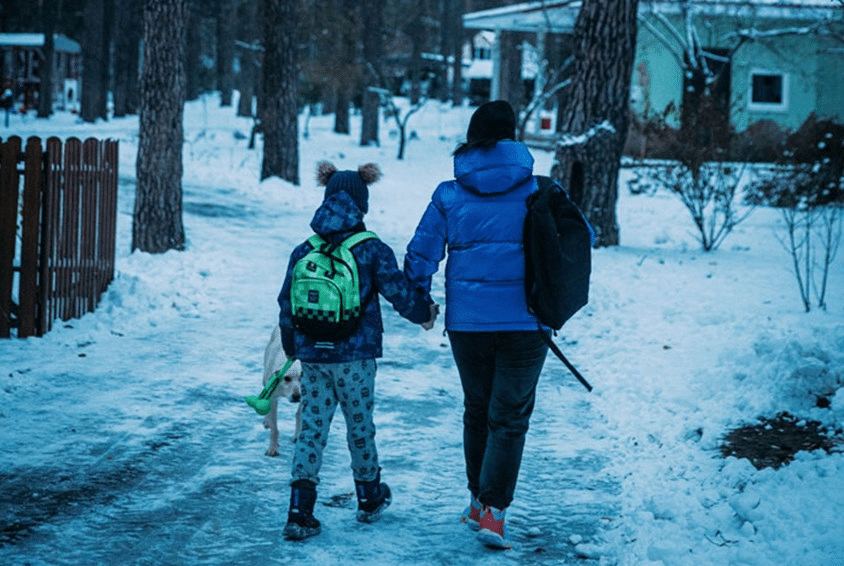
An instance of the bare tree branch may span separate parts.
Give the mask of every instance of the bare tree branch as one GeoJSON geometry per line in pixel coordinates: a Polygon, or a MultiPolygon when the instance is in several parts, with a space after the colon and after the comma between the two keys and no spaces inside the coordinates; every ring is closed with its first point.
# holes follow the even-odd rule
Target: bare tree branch
{"type": "Polygon", "coordinates": [[[757,40],[794,35],[806,35],[817,34],[828,28],[830,22],[823,20],[810,25],[798,27],[789,27],[767,30],[761,30],[754,28],[748,28],[742,29],[724,36],[725,39],[737,38],[748,40],[757,40]]]}
{"type": "MultiPolygon", "coordinates": [[[[692,3],[684,2],[681,7],[684,30],[682,31],[664,14],[657,11],[651,1],[651,10],[639,16],[639,23],[651,33],[674,57],[682,69],[698,69],[710,84],[718,76],[710,71],[708,61],[717,61],[726,62],[747,42],[764,40],[779,37],[798,35],[822,35],[844,43],[844,31],[841,31],[841,21],[825,18],[807,26],[794,26],[763,30],[755,27],[747,27],[725,35],[721,38],[727,41],[733,40],[735,44],[730,48],[727,56],[718,55],[705,50],[700,41],[692,3]]],[[[844,0],[837,0],[840,4],[844,5],[844,0]]]]}
{"type": "Polygon", "coordinates": [[[421,96],[419,100],[410,106],[402,118],[400,108],[395,104],[393,95],[389,90],[378,87],[370,87],[366,89],[379,95],[382,105],[385,109],[386,115],[392,117],[399,129],[399,146],[397,159],[401,161],[404,157],[407,137],[406,132],[407,123],[410,117],[417,112],[428,102],[428,96],[421,96]]]}

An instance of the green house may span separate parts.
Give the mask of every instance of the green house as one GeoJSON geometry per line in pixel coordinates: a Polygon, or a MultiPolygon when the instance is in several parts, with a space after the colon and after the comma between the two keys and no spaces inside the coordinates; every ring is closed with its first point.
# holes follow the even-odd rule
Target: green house
{"type": "MultiPolygon", "coordinates": [[[[810,116],[844,122],[844,4],[839,0],[722,0],[655,1],[641,0],[639,4],[637,47],[630,94],[632,113],[641,122],[658,115],[675,128],[703,91],[710,97],[707,122],[714,131],[740,133],[751,129],[758,132],[760,123],[789,132],[799,128],[810,116]]],[[[464,27],[502,32],[518,32],[525,37],[534,37],[540,51],[549,34],[571,35],[580,7],[580,1],[527,2],[469,14],[464,17],[464,27]]],[[[505,87],[507,80],[494,76],[492,98],[511,98],[505,87]]],[[[493,51],[493,58],[502,59],[501,49],[493,51]]],[[[503,66],[493,64],[494,72],[503,66]]]]}

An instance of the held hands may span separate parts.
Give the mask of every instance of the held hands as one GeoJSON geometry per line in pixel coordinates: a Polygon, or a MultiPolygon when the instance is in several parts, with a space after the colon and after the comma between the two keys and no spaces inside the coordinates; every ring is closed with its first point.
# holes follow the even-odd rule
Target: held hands
{"type": "Polygon", "coordinates": [[[431,303],[433,304],[429,305],[431,314],[430,319],[426,322],[421,324],[422,328],[426,330],[426,331],[432,329],[435,324],[436,319],[439,313],[439,305],[435,303],[431,303]]]}

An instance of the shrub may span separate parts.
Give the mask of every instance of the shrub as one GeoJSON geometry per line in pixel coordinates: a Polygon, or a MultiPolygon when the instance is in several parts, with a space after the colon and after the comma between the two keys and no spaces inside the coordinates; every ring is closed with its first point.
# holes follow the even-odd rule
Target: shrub
{"type": "Polygon", "coordinates": [[[750,211],[739,212],[736,208],[736,196],[745,170],[745,166],[719,161],[702,161],[701,156],[697,155],[688,160],[654,167],[650,174],[653,180],[666,188],[679,198],[690,214],[697,231],[697,238],[705,251],[712,251],[718,248],[734,227],[746,218],[750,211]]]}
{"type": "Polygon", "coordinates": [[[745,131],[734,134],[730,142],[730,154],[732,159],[736,161],[776,163],[784,153],[786,140],[788,133],[772,120],[760,120],[749,125],[745,131]]]}
{"type": "Polygon", "coordinates": [[[748,202],[776,207],[780,210],[784,221],[784,233],[778,237],[790,255],[804,308],[807,312],[811,310],[813,293],[819,308],[825,309],[829,267],[836,257],[842,233],[842,221],[844,217],[844,125],[828,120],[819,120],[813,113],[799,129],[788,137],[779,165],[772,173],[753,185],[748,197],[748,202]]]}

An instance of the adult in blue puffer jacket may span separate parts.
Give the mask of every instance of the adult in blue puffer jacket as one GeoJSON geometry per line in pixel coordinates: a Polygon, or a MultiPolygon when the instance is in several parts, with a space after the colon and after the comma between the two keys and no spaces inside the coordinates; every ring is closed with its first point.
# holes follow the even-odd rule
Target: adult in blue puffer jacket
{"type": "Polygon", "coordinates": [[[445,274],[445,323],[464,393],[464,453],[471,500],[462,520],[479,532],[478,538],[490,546],[510,548],[504,527],[505,510],[512,502],[526,436],[534,404],[536,387],[548,348],[539,333],[536,318],[528,312],[524,287],[525,262],[522,238],[527,196],[538,188],[533,176],[533,159],[526,146],[515,139],[515,114],[506,101],[495,101],[481,105],[471,117],[466,142],[454,152],[454,179],[438,185],[407,249],[404,267],[407,278],[429,292],[433,275],[448,252],[445,274]]]}
{"type": "MultiPolygon", "coordinates": [[[[313,515],[320,468],[333,416],[339,405],[346,420],[348,446],[358,502],[357,520],[372,523],[391,502],[391,493],[387,484],[381,483],[373,417],[376,359],[382,355],[382,322],[378,294],[385,297],[403,317],[428,329],[432,328],[436,310],[428,294],[408,282],[399,267],[394,253],[388,245],[379,239],[369,239],[353,247],[352,252],[357,264],[363,313],[357,328],[351,336],[338,342],[320,341],[294,328],[292,317],[291,290],[294,264],[314,248],[306,241],[296,247],[291,254],[286,276],[278,298],[282,346],[287,357],[302,361],[301,398],[301,430],[297,439],[293,455],[290,505],[283,534],[286,538],[298,540],[319,534],[322,525],[313,515]]],[[[329,162],[321,162],[318,167],[318,182],[326,186],[324,200],[311,221],[311,228],[329,243],[338,244],[355,233],[366,230],[363,218],[368,209],[368,185],[379,179],[380,172],[374,164],[364,165],[357,171],[339,171],[329,162]]]]}

